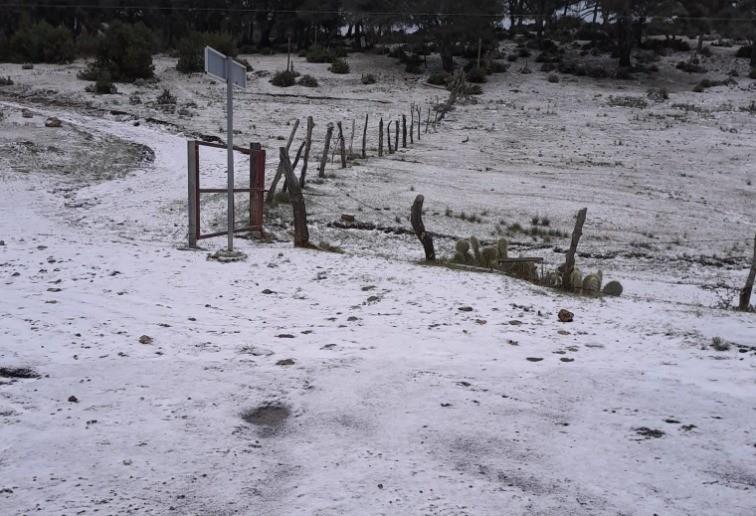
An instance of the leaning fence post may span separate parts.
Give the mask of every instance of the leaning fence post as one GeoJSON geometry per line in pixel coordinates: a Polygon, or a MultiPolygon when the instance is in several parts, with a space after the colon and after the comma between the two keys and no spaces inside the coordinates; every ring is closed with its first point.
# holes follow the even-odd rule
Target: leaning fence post
{"type": "Polygon", "coordinates": [[[309,235],[307,223],[306,209],[303,194],[292,168],[288,153],[284,147],[280,147],[280,161],[282,169],[290,186],[289,190],[290,192],[289,198],[293,210],[294,220],[294,245],[297,247],[309,247],[309,235]]]}
{"type": "Polygon", "coordinates": [[[586,218],[587,208],[583,208],[578,213],[577,218],[573,232],[570,247],[567,253],[563,273],[562,271],[563,283],[563,287],[568,290],[574,290],[575,286],[571,284],[571,278],[575,263],[575,255],[578,244],[582,234],[582,228],[586,218]]]}
{"type": "Polygon", "coordinates": [[[325,177],[325,168],[328,156],[328,153],[333,132],[334,128],[333,123],[329,123],[327,126],[327,129],[324,148],[319,167],[318,177],[323,178],[325,177]]]}
{"type": "Polygon", "coordinates": [[[756,235],[754,238],[754,250],[751,267],[744,288],[740,291],[739,310],[746,311],[749,309],[751,296],[753,291],[754,281],[756,278],[756,235]]]}

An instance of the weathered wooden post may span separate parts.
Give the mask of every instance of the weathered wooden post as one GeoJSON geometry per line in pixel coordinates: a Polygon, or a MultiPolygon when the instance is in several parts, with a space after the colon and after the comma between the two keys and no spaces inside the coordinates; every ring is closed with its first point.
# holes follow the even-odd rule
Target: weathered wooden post
{"type": "Polygon", "coordinates": [[[429,131],[430,124],[431,110],[429,106],[427,113],[427,116],[425,132],[427,134],[429,131]]]}
{"type": "Polygon", "coordinates": [[[353,154],[353,145],[355,133],[355,121],[353,118],[352,123],[351,134],[350,139],[349,152],[348,156],[351,158],[353,154]]]}
{"type": "Polygon", "coordinates": [[[343,133],[342,124],[339,120],[337,123],[339,131],[340,150],[341,158],[341,167],[342,169],[347,167],[346,153],[344,136],[343,133]]]}
{"type": "Polygon", "coordinates": [[[415,200],[411,208],[411,224],[418,238],[422,244],[424,249],[425,255],[427,261],[435,261],[435,252],[433,242],[431,235],[426,232],[422,217],[422,211],[424,200],[424,195],[418,195],[415,200]]]}
{"type": "Polygon", "coordinates": [[[198,167],[198,146],[195,140],[191,140],[187,142],[188,158],[188,245],[193,248],[197,246],[197,230],[198,218],[197,214],[198,204],[198,189],[197,185],[198,167]]]}
{"type": "MultiPolygon", "coordinates": [[[[292,166],[292,170],[296,170],[304,148],[307,142],[302,142],[300,145],[296,154],[294,162],[292,166]]],[[[282,189],[284,192],[288,191],[289,185],[289,181],[285,176],[284,183],[282,189]]]]}
{"type": "Polygon", "coordinates": [[[405,148],[407,147],[407,122],[406,115],[402,114],[402,147],[405,148]]]}
{"type": "Polygon", "coordinates": [[[421,139],[421,129],[422,121],[421,110],[421,106],[417,105],[417,140],[420,141],[421,139]]]}
{"type": "Polygon", "coordinates": [[[749,310],[750,304],[750,299],[753,291],[754,281],[756,278],[756,235],[754,238],[754,250],[751,267],[744,288],[740,291],[739,310],[744,311],[749,310]]]}
{"type": "Polygon", "coordinates": [[[398,151],[399,145],[399,120],[395,120],[395,135],[394,152],[398,151]]]}
{"type": "Polygon", "coordinates": [[[582,228],[585,221],[586,220],[587,208],[583,208],[578,213],[577,218],[573,232],[570,247],[566,255],[566,259],[562,273],[563,285],[566,290],[574,290],[576,286],[571,284],[571,278],[575,263],[575,255],[578,244],[582,234],[582,228]]]}
{"type": "Polygon", "coordinates": [[[388,154],[392,154],[393,153],[392,148],[391,127],[391,122],[389,121],[386,126],[387,138],[388,154]]]}
{"type": "Polygon", "coordinates": [[[296,119],[288,140],[286,147],[287,154],[289,151],[300,123],[300,119],[296,119]]]}
{"type": "Polygon", "coordinates": [[[415,113],[414,104],[412,104],[411,107],[411,116],[409,128],[409,136],[410,144],[414,144],[414,125],[415,113]]]}
{"type": "Polygon", "coordinates": [[[366,154],[366,139],[368,124],[368,115],[366,112],[365,122],[363,130],[362,146],[362,150],[361,155],[364,160],[367,157],[366,154]]]}
{"type": "Polygon", "coordinates": [[[325,139],[325,143],[323,153],[321,159],[318,173],[318,177],[323,178],[325,177],[325,168],[328,156],[328,153],[333,132],[334,126],[331,122],[327,126],[327,130],[325,139]]]}
{"type": "Polygon", "coordinates": [[[281,165],[290,187],[290,193],[289,198],[293,210],[294,222],[294,243],[295,247],[309,247],[309,234],[307,224],[307,220],[306,209],[303,194],[293,170],[286,148],[280,147],[280,159],[281,165]]]}
{"type": "Polygon", "coordinates": [[[384,126],[383,122],[383,118],[381,116],[379,123],[379,135],[378,152],[378,156],[381,157],[383,156],[383,126],[384,126]]]}
{"type": "Polygon", "coordinates": [[[300,186],[304,189],[308,166],[311,147],[312,141],[312,134],[315,124],[312,116],[308,116],[307,121],[307,126],[306,143],[303,161],[303,164],[300,176],[300,186]]]}

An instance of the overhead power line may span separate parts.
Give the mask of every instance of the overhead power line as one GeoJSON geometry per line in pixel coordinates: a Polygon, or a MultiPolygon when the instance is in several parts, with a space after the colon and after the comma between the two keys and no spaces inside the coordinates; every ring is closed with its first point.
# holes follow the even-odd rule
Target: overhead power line
{"type": "MultiPolygon", "coordinates": [[[[191,7],[148,5],[120,5],[42,3],[31,5],[24,3],[6,3],[0,6],[24,9],[37,8],[72,9],[147,11],[155,11],[222,12],[238,14],[294,14],[317,15],[348,15],[357,17],[364,16],[404,16],[408,15],[421,16],[466,17],[477,17],[502,19],[509,18],[537,18],[537,13],[523,13],[519,14],[506,12],[489,13],[468,11],[414,11],[410,9],[400,11],[396,10],[388,11],[365,11],[322,9],[268,9],[237,7],[191,7]]],[[[643,18],[647,21],[673,21],[677,20],[694,21],[731,21],[754,22],[756,18],[696,16],[670,15],[672,16],[647,16],[643,18]]]]}

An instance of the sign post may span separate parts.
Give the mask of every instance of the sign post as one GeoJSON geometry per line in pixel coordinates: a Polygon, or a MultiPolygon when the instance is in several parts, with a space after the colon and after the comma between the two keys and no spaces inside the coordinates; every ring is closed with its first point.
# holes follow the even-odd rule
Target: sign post
{"type": "Polygon", "coordinates": [[[233,236],[235,224],[234,209],[234,171],[233,140],[233,85],[246,89],[246,67],[221,53],[209,47],[205,47],[205,70],[208,74],[226,82],[227,88],[227,171],[228,237],[228,252],[233,254],[233,236]]]}

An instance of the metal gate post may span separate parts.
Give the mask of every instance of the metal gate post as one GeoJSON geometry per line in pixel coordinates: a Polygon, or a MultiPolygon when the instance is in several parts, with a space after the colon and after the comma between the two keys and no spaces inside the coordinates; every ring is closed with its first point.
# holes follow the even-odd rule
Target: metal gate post
{"type": "Polygon", "coordinates": [[[188,159],[188,245],[193,248],[197,247],[198,219],[198,214],[197,210],[198,202],[198,146],[196,141],[187,141],[188,159]]]}

